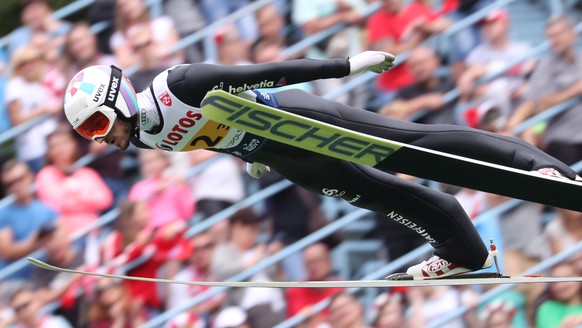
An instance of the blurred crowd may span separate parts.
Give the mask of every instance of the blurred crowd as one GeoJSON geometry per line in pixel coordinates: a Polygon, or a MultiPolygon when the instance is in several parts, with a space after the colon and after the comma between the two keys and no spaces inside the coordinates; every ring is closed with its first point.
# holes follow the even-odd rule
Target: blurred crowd
{"type": "MultiPolygon", "coordinates": [[[[428,124],[457,124],[522,138],[572,166],[582,159],[582,113],[581,103],[553,118],[523,129],[521,123],[534,115],[582,95],[582,60],[573,19],[560,16],[549,18],[543,27],[550,50],[536,54],[535,45],[511,39],[512,17],[506,8],[490,10],[485,17],[443,40],[438,36],[456,23],[491,4],[492,0],[301,0],[276,0],[231,24],[222,25],[212,36],[217,58],[205,58],[207,44],[197,43],[178,48],[180,40],[254,2],[250,0],[163,0],[162,15],[153,16],[145,0],[96,0],[77,21],[56,19],[50,3],[44,0],[21,0],[19,10],[22,25],[6,36],[6,46],[0,50],[0,129],[4,131],[32,120],[40,121],[2,146],[1,191],[6,198],[0,207],[0,327],[137,327],[165,312],[174,313],[163,327],[267,328],[299,314],[306,318],[296,327],[319,328],[383,327],[424,327],[464,305],[468,311],[448,323],[446,327],[573,327],[582,324],[582,285],[575,282],[521,286],[482,301],[483,294],[492,288],[427,287],[378,290],[372,304],[364,304],[361,293],[340,289],[236,289],[216,291],[206,287],[115,280],[52,272],[25,265],[13,271],[27,254],[35,253],[50,263],[66,268],[188,281],[227,280],[331,222],[349,209],[338,201],[329,202],[297,186],[283,189],[257,206],[243,208],[218,221],[223,210],[257,192],[284,180],[275,171],[254,182],[245,175],[242,161],[203,150],[177,154],[131,148],[124,154],[105,145],[86,141],[73,132],[63,116],[62,103],[67,82],[79,70],[93,64],[121,66],[139,91],[144,90],[156,74],[175,65],[193,62],[239,65],[307,58],[347,57],[368,49],[387,51],[404,60],[396,68],[372,81],[337,94],[338,101],[396,119],[428,124]],[[315,45],[290,52],[287,47],[342,22],[346,28],[315,45]],[[193,234],[191,228],[208,219],[217,220],[210,228],[193,234]],[[191,168],[210,160],[211,164],[192,175],[191,168]],[[313,306],[325,299],[330,303],[320,312],[313,306]],[[378,3],[380,9],[367,16],[367,7],[378,3]],[[95,23],[109,22],[95,33],[95,23]]],[[[477,225],[484,239],[494,238],[500,250],[500,270],[514,275],[582,241],[582,213],[525,203],[477,225]]],[[[347,237],[339,231],[246,278],[250,281],[282,281],[358,279],[354,276],[339,276],[331,253],[347,237]]],[[[423,244],[425,240],[384,217],[374,217],[376,228],[364,237],[383,241],[377,258],[386,264],[423,244]]],[[[455,195],[472,219],[507,200],[500,196],[440,184],[439,189],[455,195]]],[[[322,96],[338,90],[353,78],[320,80],[295,86],[322,96]]],[[[552,276],[582,276],[582,256],[576,256],[542,274],[552,276]]]]}

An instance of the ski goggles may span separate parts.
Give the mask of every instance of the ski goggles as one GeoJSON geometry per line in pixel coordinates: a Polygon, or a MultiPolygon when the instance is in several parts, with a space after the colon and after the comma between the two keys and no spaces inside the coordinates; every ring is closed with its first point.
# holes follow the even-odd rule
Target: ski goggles
{"type": "Polygon", "coordinates": [[[101,104],[97,105],[94,112],[75,128],[80,135],[87,139],[92,140],[104,137],[109,133],[118,115],[122,115],[115,106],[120,87],[121,87],[122,73],[120,69],[113,65],[111,65],[111,72],[110,79],[106,94],[105,100],[101,104]]]}
{"type": "Polygon", "coordinates": [[[77,132],[86,139],[93,140],[104,137],[110,132],[113,125],[117,116],[114,111],[108,108],[98,108],[95,112],[85,119],[76,129],[77,132]]]}

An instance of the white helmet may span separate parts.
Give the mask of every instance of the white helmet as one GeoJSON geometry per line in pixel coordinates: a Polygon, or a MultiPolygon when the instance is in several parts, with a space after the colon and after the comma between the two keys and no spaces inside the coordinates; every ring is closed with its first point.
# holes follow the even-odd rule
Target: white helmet
{"type": "Polygon", "coordinates": [[[127,78],[122,74],[121,69],[114,66],[95,65],[86,68],[77,73],[69,83],[65,92],[64,103],[64,109],[66,117],[75,130],[84,137],[91,140],[108,134],[117,118],[129,121],[132,125],[136,124],[134,117],[138,110],[136,92],[127,78]]]}

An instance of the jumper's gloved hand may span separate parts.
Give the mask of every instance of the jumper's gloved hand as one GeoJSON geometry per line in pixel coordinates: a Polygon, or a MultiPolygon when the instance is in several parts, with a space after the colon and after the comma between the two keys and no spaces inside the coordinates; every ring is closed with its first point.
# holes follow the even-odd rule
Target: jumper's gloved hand
{"type": "Polygon", "coordinates": [[[371,71],[375,73],[381,73],[386,71],[393,67],[394,65],[395,56],[391,54],[386,52],[376,51],[365,51],[349,59],[350,65],[350,76],[361,72],[367,70],[371,71]]]}
{"type": "Polygon", "coordinates": [[[269,166],[259,163],[254,162],[252,163],[246,163],[246,169],[248,174],[252,177],[256,179],[259,179],[262,175],[270,172],[270,170],[269,166]]]}

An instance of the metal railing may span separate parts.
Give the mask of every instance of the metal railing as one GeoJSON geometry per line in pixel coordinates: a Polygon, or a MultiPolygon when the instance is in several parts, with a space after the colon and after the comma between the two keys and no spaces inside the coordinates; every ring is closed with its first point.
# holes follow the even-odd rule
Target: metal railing
{"type": "Polygon", "coordinates": [[[283,190],[292,186],[294,184],[287,180],[282,180],[259,191],[260,192],[255,193],[219,212],[210,216],[192,227],[186,232],[185,237],[190,238],[210,228],[214,225],[226,219],[231,216],[237,211],[243,208],[250,207],[283,190]]]}
{"type": "MultiPolygon", "coordinates": [[[[202,41],[204,46],[205,60],[212,62],[217,62],[217,53],[216,44],[214,40],[214,35],[219,28],[225,25],[230,24],[274,2],[274,0],[258,0],[245,7],[242,8],[208,25],[202,29],[180,39],[178,43],[171,48],[170,53],[174,53],[184,49],[189,46],[197,42],[202,41]]],[[[138,63],[126,69],[125,74],[130,75],[135,72],[142,66],[138,63]]]]}
{"type": "MultiPolygon", "coordinates": [[[[119,208],[115,208],[100,216],[96,222],[91,225],[77,231],[72,234],[70,240],[74,242],[79,240],[93,231],[107,225],[117,218],[119,212],[119,208]]],[[[44,250],[40,249],[20,259],[9,264],[0,271],[0,281],[24,268],[28,263],[25,257],[43,258],[46,253],[44,250]]],[[[227,155],[220,154],[220,155],[211,158],[191,168],[186,175],[187,179],[197,174],[211,165],[216,161],[227,155]]]]}
{"type": "MultiPolygon", "coordinates": [[[[567,260],[582,251],[582,241],[580,241],[573,246],[545,260],[521,273],[521,275],[527,275],[538,274],[551,268],[557,264],[567,260]]],[[[467,306],[462,305],[455,310],[450,312],[442,317],[431,322],[426,328],[435,328],[444,326],[450,321],[455,319],[469,311],[467,306]]],[[[484,293],[479,300],[479,304],[489,301],[499,294],[515,287],[515,284],[508,284],[506,285],[500,286],[484,293]]]]}
{"type": "MultiPolygon", "coordinates": [[[[407,264],[425,254],[433,249],[430,244],[425,244],[416,249],[392,261],[388,264],[363,277],[362,280],[381,279],[391,273],[407,264]]],[[[474,221],[475,226],[479,226],[515,208],[524,203],[524,201],[516,199],[511,199],[490,209],[478,215],[474,221]]],[[[275,328],[291,328],[301,323],[310,317],[324,310],[329,304],[331,298],[327,298],[311,306],[309,312],[302,312],[295,315],[278,324],[275,328]]],[[[570,249],[551,257],[537,265],[527,270],[524,274],[531,274],[539,272],[560,262],[582,249],[582,241],[574,249],[570,249]]],[[[462,307],[437,321],[439,324],[430,325],[431,328],[439,327],[465,313],[469,308],[462,307]]],[[[484,294],[480,302],[484,302],[490,299],[496,295],[510,288],[515,285],[507,285],[495,289],[488,293],[484,294]],[[493,291],[497,291],[494,294],[490,295],[493,291]]],[[[572,166],[573,169],[578,170],[582,169],[582,161],[572,166]]],[[[359,289],[351,289],[352,292],[359,289]]]]}
{"type": "MultiPolygon", "coordinates": [[[[249,278],[253,275],[280,261],[302,249],[328,236],[349,224],[369,214],[370,212],[362,209],[358,209],[332,222],[320,229],[297,241],[276,253],[267,257],[248,269],[246,269],[235,275],[224,280],[225,281],[241,281],[249,278]]],[[[152,319],[142,326],[142,328],[149,328],[158,327],[178,314],[219,294],[228,288],[213,287],[205,292],[198,295],[177,307],[169,310],[152,319]]]]}

